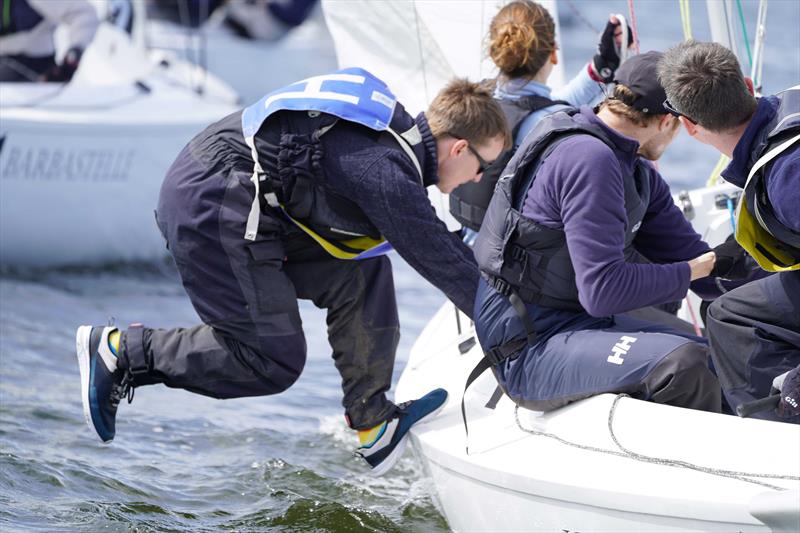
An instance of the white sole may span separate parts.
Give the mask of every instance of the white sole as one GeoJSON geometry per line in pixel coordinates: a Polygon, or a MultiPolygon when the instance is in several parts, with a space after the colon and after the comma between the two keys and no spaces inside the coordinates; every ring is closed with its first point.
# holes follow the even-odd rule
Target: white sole
{"type": "Polygon", "coordinates": [[[79,366],[81,381],[81,397],[84,415],[87,424],[92,431],[96,434],[91,418],[88,393],[90,377],[89,363],[90,359],[89,348],[92,326],[80,326],[77,331],[76,336],[76,352],[79,366]]]}
{"type": "MultiPolygon", "coordinates": [[[[396,465],[397,462],[405,450],[408,440],[410,436],[408,431],[395,448],[379,466],[372,469],[371,474],[377,477],[379,477],[383,475],[396,465]]],[[[422,424],[434,417],[447,405],[447,399],[446,399],[438,408],[416,422],[412,427],[422,424]]]]}

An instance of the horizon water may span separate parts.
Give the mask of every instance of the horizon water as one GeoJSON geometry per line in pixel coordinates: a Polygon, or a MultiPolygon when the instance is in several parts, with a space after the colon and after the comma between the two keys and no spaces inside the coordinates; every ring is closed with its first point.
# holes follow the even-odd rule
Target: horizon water
{"type": "MultiPolygon", "coordinates": [[[[159,385],[137,389],[133,404],[120,404],[116,440],[105,446],[86,427],[79,395],[80,383],[74,348],[75,328],[81,324],[106,324],[110,319],[120,326],[139,321],[151,327],[186,327],[199,322],[169,260],[160,263],[28,272],[5,269],[0,272],[0,531],[331,531],[432,532],[449,530],[430,495],[433,489],[411,447],[388,475],[375,479],[353,454],[356,435],[346,428],[341,407],[340,379],[329,356],[324,313],[307,302],[300,303],[308,345],[308,358],[303,375],[289,391],[276,396],[220,401],[159,385]]],[[[769,1],[764,71],[764,94],[770,94],[800,82],[800,2],[793,0],[769,1]]],[[[446,299],[393,253],[401,333],[393,381],[399,378],[414,340],[446,299]]],[[[609,12],[628,13],[626,1],[595,2],[573,0],[559,3],[562,41],[568,77],[592,56],[597,37],[590,25],[600,31],[609,12]]],[[[682,133],[666,153],[660,168],[674,191],[703,186],[719,156],[682,133]]],[[[641,0],[634,2],[642,51],[665,48],[683,38],[678,1],[641,0]]],[[[704,2],[691,2],[695,38],[710,39],[704,2]]],[[[751,39],[758,2],[745,1],[744,10],[751,39]]]]}

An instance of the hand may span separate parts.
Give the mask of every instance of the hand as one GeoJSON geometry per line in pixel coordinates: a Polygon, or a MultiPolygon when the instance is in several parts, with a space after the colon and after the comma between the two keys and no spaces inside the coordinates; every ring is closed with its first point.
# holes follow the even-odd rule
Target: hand
{"type": "Polygon", "coordinates": [[[751,257],[731,235],[725,242],[719,245],[712,250],[715,254],[716,260],[714,267],[711,272],[712,276],[733,280],[747,278],[757,266],[751,257]]]}
{"type": "Polygon", "coordinates": [[[713,269],[715,262],[715,255],[713,251],[709,251],[694,259],[688,261],[691,271],[691,281],[702,278],[707,277],[713,269]]]}
{"type": "Polygon", "coordinates": [[[780,390],[781,396],[776,412],[779,417],[787,418],[800,415],[800,365],[792,370],[785,373],[775,378],[773,382],[773,388],[780,390]]]}
{"type": "MultiPolygon", "coordinates": [[[[622,44],[621,39],[622,30],[619,20],[612,15],[607,24],[598,44],[598,53],[595,55],[590,64],[590,69],[597,79],[606,83],[613,81],[614,73],[620,63],[619,50],[622,44]]],[[[633,33],[628,25],[628,42],[626,46],[630,47],[633,43],[633,33]]]]}
{"type": "Polygon", "coordinates": [[[56,65],[47,72],[41,76],[40,81],[51,82],[67,82],[71,80],[78,67],[83,51],[79,48],[72,48],[66,52],[61,64],[56,65]]]}

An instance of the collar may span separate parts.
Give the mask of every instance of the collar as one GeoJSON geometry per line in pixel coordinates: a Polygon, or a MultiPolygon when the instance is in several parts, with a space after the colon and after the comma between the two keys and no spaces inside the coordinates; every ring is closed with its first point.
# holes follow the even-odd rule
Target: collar
{"type": "Polygon", "coordinates": [[[541,96],[550,98],[551,92],[551,88],[544,84],[524,78],[513,78],[502,82],[498,80],[494,93],[494,97],[499,99],[516,100],[528,96],[541,96]]]}
{"type": "Polygon", "coordinates": [[[633,173],[636,164],[640,157],[638,153],[639,146],[639,142],[634,139],[624,135],[613,129],[603,122],[589,106],[582,106],[579,113],[575,116],[576,120],[595,125],[601,128],[612,142],[614,146],[614,152],[619,161],[623,171],[628,174],[633,173]]]}
{"type": "Polygon", "coordinates": [[[724,179],[738,186],[743,187],[750,169],[755,162],[759,154],[753,153],[755,141],[760,138],[761,131],[774,117],[777,111],[778,101],[776,97],[771,96],[758,99],[757,109],[734,149],[732,160],[721,174],[724,179]]]}
{"type": "Polygon", "coordinates": [[[417,125],[421,135],[424,152],[424,161],[421,162],[423,171],[423,183],[425,187],[436,184],[439,180],[438,171],[438,162],[437,145],[436,140],[431,131],[427,120],[424,113],[419,113],[415,119],[417,125]]]}

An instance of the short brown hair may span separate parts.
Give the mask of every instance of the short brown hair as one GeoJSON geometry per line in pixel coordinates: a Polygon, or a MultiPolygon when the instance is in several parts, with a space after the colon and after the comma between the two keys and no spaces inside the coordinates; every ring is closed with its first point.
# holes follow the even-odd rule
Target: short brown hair
{"type": "Polygon", "coordinates": [[[432,134],[438,139],[447,135],[461,139],[465,139],[476,145],[485,145],[492,139],[502,135],[506,147],[510,146],[511,138],[506,119],[502,109],[493,97],[490,89],[486,86],[463,79],[454,79],[440,91],[429,106],[426,115],[432,134]]]}
{"type": "Polygon", "coordinates": [[[615,115],[623,117],[641,127],[647,127],[654,122],[659,120],[663,114],[647,114],[642,111],[635,108],[633,104],[637,97],[635,93],[625,85],[617,84],[612,95],[607,98],[601,105],[601,109],[607,109],[615,115]]]}
{"type": "Polygon", "coordinates": [[[751,118],[757,105],[745,82],[738,60],[732,51],[718,43],[689,40],[676,45],[665,52],[659,64],[658,72],[659,80],[664,88],[671,105],[690,120],[711,131],[724,132],[742,124],[751,118]]]}
{"type": "Polygon", "coordinates": [[[550,14],[543,6],[530,0],[517,0],[504,6],[491,21],[489,31],[489,55],[504,76],[511,78],[533,78],[545,64],[551,53],[556,50],[555,31],[555,24],[550,14]]]}

